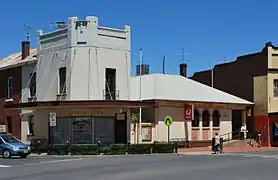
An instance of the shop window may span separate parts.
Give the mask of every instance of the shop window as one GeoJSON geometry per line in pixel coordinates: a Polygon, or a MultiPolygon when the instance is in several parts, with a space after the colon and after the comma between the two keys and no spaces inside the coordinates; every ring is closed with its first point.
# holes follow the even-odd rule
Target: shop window
{"type": "Polygon", "coordinates": [[[192,122],[192,127],[199,127],[200,114],[199,114],[198,110],[194,110],[194,120],[192,122]]]}
{"type": "Polygon", "coordinates": [[[205,127],[209,127],[210,121],[210,114],[208,110],[204,110],[202,114],[202,126],[205,127]]]}
{"type": "Polygon", "coordinates": [[[220,115],[219,111],[215,110],[213,113],[213,127],[219,127],[220,125],[220,115]]]}
{"type": "Polygon", "coordinates": [[[274,79],[273,82],[273,88],[274,86],[273,91],[273,95],[274,97],[278,97],[278,79],[274,79]]]}

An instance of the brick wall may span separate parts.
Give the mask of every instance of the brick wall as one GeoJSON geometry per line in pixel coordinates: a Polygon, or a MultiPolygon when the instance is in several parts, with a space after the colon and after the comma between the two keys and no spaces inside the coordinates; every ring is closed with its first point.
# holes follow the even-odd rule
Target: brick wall
{"type": "Polygon", "coordinates": [[[15,67],[17,68],[13,68],[6,70],[4,70],[0,71],[0,124],[6,124],[7,126],[7,117],[10,116],[12,120],[11,119],[12,125],[12,134],[20,138],[20,128],[21,122],[20,115],[20,111],[5,111],[4,108],[5,101],[7,98],[7,91],[8,77],[12,77],[12,82],[13,96],[12,96],[14,103],[18,103],[20,101],[21,95],[21,67],[15,67]]]}

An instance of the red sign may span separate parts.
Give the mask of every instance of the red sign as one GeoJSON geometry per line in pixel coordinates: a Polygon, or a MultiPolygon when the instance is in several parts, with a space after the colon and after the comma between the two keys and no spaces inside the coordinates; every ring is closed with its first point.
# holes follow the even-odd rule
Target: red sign
{"type": "Polygon", "coordinates": [[[194,120],[194,109],[193,104],[185,104],[185,110],[184,114],[185,120],[194,120]]]}

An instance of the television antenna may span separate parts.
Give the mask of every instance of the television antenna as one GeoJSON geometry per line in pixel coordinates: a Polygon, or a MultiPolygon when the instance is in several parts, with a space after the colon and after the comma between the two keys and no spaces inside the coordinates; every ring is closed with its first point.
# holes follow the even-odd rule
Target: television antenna
{"type": "Polygon", "coordinates": [[[24,26],[27,30],[26,31],[26,40],[29,41],[30,39],[30,33],[32,29],[32,27],[30,25],[24,24],[24,26]]]}

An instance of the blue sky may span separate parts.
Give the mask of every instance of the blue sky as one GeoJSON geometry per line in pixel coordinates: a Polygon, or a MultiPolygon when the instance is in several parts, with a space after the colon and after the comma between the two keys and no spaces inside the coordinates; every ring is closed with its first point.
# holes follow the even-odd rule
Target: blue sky
{"type": "Polygon", "coordinates": [[[1,10],[0,12],[2,19],[0,31],[0,58],[4,57],[14,52],[20,51],[20,41],[24,40],[25,36],[25,31],[24,24],[28,24],[33,27],[31,39],[32,47],[36,47],[36,30],[41,29],[48,32],[51,28],[50,22],[65,20],[66,22],[69,16],[77,16],[81,19],[89,15],[93,15],[98,16],[100,25],[112,27],[121,28],[126,24],[131,25],[132,31],[132,68],[134,73],[135,66],[139,61],[139,48],[143,49],[144,62],[150,65],[151,72],[162,72],[162,57],[166,55],[166,73],[175,74],[179,71],[178,66],[181,61],[181,49],[184,48],[185,55],[184,57],[185,61],[188,65],[188,73],[191,74],[196,71],[204,70],[210,68],[215,64],[233,60],[240,55],[260,51],[264,46],[265,42],[270,41],[275,45],[278,45],[278,24],[274,18],[278,15],[277,7],[278,2],[274,0],[255,1],[251,0],[235,0],[231,1],[221,0],[191,0],[142,0],[138,1],[130,0],[119,0],[115,1],[109,0],[50,0],[46,1],[28,0],[19,1],[5,1],[1,2],[1,10]]]}

